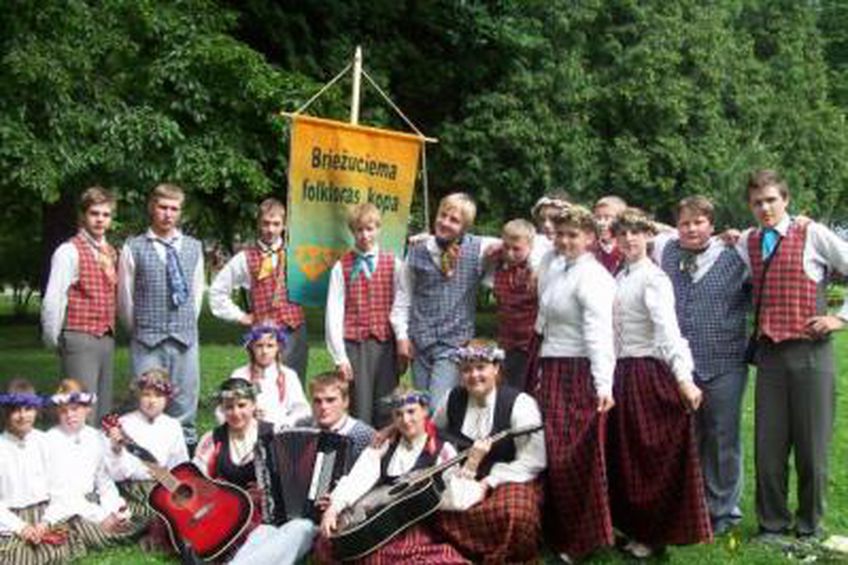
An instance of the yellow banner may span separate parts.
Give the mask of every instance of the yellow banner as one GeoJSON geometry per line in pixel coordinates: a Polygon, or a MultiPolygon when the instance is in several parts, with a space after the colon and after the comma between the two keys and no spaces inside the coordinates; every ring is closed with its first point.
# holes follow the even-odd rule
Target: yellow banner
{"type": "Polygon", "coordinates": [[[422,139],[414,135],[305,116],[293,116],[289,167],[288,270],[289,300],[306,305],[324,305],[326,298],[326,290],[330,270],[337,259],[352,246],[353,239],[347,227],[347,213],[351,207],[364,202],[372,202],[382,212],[381,248],[402,255],[407,234],[407,225],[417,171],[422,139]]]}

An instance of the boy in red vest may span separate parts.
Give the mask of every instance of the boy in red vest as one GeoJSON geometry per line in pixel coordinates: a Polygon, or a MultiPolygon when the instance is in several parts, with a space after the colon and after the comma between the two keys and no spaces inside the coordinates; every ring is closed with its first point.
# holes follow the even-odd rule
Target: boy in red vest
{"type": "Polygon", "coordinates": [[[844,303],[837,315],[827,314],[826,287],[830,270],[848,273],[848,244],[820,223],[799,223],[788,215],[789,193],[787,185],[775,171],[764,170],[752,174],[747,187],[748,204],[760,226],[743,234],[736,249],[751,268],[755,317],[757,375],[755,401],[756,508],[762,541],[777,541],[793,527],[793,519],[787,504],[789,455],[793,451],[798,479],[798,506],[793,529],[799,537],[820,537],[827,481],[828,449],[832,432],[835,387],[834,380],[835,371],[831,333],[842,328],[848,319],[848,303],[844,303]]]}
{"type": "Polygon", "coordinates": [[[496,301],[497,333],[498,344],[506,353],[503,367],[507,384],[519,390],[525,390],[526,372],[530,343],[533,335],[538,306],[537,285],[535,270],[538,266],[538,262],[533,256],[535,227],[528,220],[514,219],[504,225],[502,231],[502,245],[499,259],[491,278],[487,277],[484,283],[492,287],[494,297],[496,301]]]}
{"type": "Polygon", "coordinates": [[[117,275],[116,270],[117,252],[107,241],[105,236],[110,227],[116,203],[114,196],[103,187],[93,186],[84,191],[81,197],[80,229],[76,235],[58,247],[52,257],[49,280],[42,302],[41,317],[44,343],[51,348],[58,348],[62,377],[79,379],[88,390],[95,391],[98,397],[96,420],[111,410],[117,275]]]}
{"type": "Polygon", "coordinates": [[[286,254],[283,234],[285,230],[285,207],[278,199],[267,198],[260,204],[258,220],[259,239],[235,255],[216,276],[209,290],[209,300],[212,314],[221,319],[239,323],[249,328],[256,324],[269,323],[286,329],[288,337],[283,355],[284,363],[295,371],[301,380],[305,381],[308,356],[308,347],[304,314],[301,306],[288,300],[286,274],[286,254]],[[232,292],[242,287],[248,291],[251,311],[246,313],[232,300],[232,292]]]}
{"type": "Polygon", "coordinates": [[[353,415],[369,425],[386,423],[388,415],[380,413],[380,400],[388,396],[398,385],[398,370],[395,335],[389,317],[397,295],[402,264],[390,251],[380,251],[379,244],[381,218],[379,210],[370,202],[353,207],[349,220],[349,226],[354,238],[354,248],[344,254],[331,270],[325,317],[325,332],[327,348],[334,360],[338,369],[353,386],[353,415]]]}

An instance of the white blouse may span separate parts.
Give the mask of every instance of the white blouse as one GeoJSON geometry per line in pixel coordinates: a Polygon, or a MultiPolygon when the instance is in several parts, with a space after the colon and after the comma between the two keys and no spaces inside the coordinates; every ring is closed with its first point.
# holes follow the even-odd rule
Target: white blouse
{"type": "Polygon", "coordinates": [[[47,500],[49,496],[47,472],[49,467],[46,433],[39,430],[33,430],[22,439],[6,431],[0,437],[0,536],[11,533],[18,533],[28,524],[12,513],[10,509],[21,509],[47,500]]]}
{"type": "Polygon", "coordinates": [[[618,286],[616,295],[615,316],[615,328],[617,357],[653,357],[661,360],[669,366],[678,382],[691,382],[694,365],[688,342],[680,333],[675,310],[674,292],[671,281],[662,270],[647,257],[633,264],[625,264],[616,277],[618,286]]]}
{"type": "Polygon", "coordinates": [[[105,458],[105,445],[102,437],[102,433],[86,425],[77,433],[68,433],[57,425],[46,433],[49,452],[48,482],[50,497],[50,502],[43,519],[51,524],[76,515],[93,522],[100,523],[112,513],[121,513],[126,516],[126,503],[120,496],[115,485],[107,472],[105,458]],[[95,492],[99,497],[99,503],[90,502],[84,497],[95,492]]]}
{"type": "MultiPolygon", "coordinates": [[[[257,409],[261,412],[261,420],[272,423],[275,431],[294,426],[298,420],[311,416],[311,410],[296,372],[286,366],[282,366],[285,388],[285,393],[281,402],[277,383],[279,372],[275,362],[263,370],[261,378],[255,383],[259,390],[256,400],[257,409]]],[[[246,365],[233,371],[229,378],[239,378],[252,381],[250,367],[246,365]]],[[[216,417],[219,424],[224,422],[223,412],[219,406],[216,410],[216,417]]]]}
{"type": "Polygon", "coordinates": [[[585,357],[589,358],[596,394],[611,395],[613,374],[615,366],[615,353],[613,339],[613,306],[616,289],[615,281],[606,269],[589,252],[570,262],[563,256],[551,251],[543,258],[540,268],[538,285],[539,309],[535,329],[543,338],[539,356],[544,358],[585,357]]]}
{"type": "MultiPolygon", "coordinates": [[[[391,442],[384,442],[379,448],[369,447],[364,450],[348,474],[341,479],[331,494],[331,507],[337,512],[349,507],[374,487],[380,479],[381,473],[381,460],[388,451],[391,442]]],[[[428,441],[428,436],[424,433],[411,443],[401,440],[398,444],[387,467],[387,475],[395,477],[405,474],[412,469],[428,441]]],[[[456,455],[456,450],[450,443],[444,442],[442,449],[437,457],[437,464],[444,462],[456,455]]],[[[443,494],[441,509],[450,509],[445,507],[447,502],[443,494]]],[[[448,481],[448,471],[443,477],[448,481]]]]}
{"type": "MultiPolygon", "coordinates": [[[[543,430],[538,432],[515,438],[516,454],[514,461],[494,463],[488,475],[481,480],[493,488],[508,483],[525,483],[533,480],[547,467],[546,452],[543,430]]],[[[481,406],[469,397],[461,431],[467,438],[482,439],[491,435],[496,404],[496,388],[487,396],[485,404],[481,406]]],[[[467,509],[485,498],[485,489],[481,483],[473,479],[456,476],[446,486],[447,493],[457,510],[467,509]]],[[[520,393],[516,398],[510,417],[510,428],[516,428],[541,424],[541,414],[535,399],[524,393],[520,393]]],[[[434,423],[441,429],[447,428],[447,397],[435,414],[434,423]]]]}
{"type": "MultiPolygon", "coordinates": [[[[120,423],[125,433],[136,443],[149,451],[160,465],[170,469],[189,460],[181,425],[178,420],[165,414],[160,415],[152,422],[138,410],[120,416],[120,423]]],[[[150,480],[152,477],[147,467],[136,457],[123,448],[116,454],[112,449],[110,440],[104,435],[107,471],[114,481],[135,480],[150,480]]]]}

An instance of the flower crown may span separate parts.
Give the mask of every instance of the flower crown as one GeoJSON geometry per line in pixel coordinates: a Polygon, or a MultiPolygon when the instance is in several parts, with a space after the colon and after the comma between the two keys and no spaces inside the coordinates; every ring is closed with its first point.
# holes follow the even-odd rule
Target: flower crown
{"type": "Polygon", "coordinates": [[[458,349],[452,356],[454,361],[460,364],[478,361],[484,361],[492,363],[502,362],[505,358],[505,351],[493,344],[491,345],[469,345],[458,349]]]}
{"type": "Polygon", "coordinates": [[[230,388],[219,390],[215,395],[215,401],[221,405],[224,401],[246,399],[255,400],[258,393],[256,386],[252,383],[244,379],[237,378],[224,381],[224,385],[229,384],[230,388]]]}
{"type": "Polygon", "coordinates": [[[242,336],[242,343],[243,347],[248,348],[256,341],[267,334],[271,334],[275,336],[276,340],[282,349],[285,345],[288,338],[286,330],[282,327],[278,327],[270,324],[261,324],[253,327],[242,336]]]}
{"type": "Polygon", "coordinates": [[[410,404],[419,404],[426,407],[430,407],[431,398],[429,393],[425,391],[414,390],[410,390],[388,396],[385,401],[391,409],[398,409],[410,404]]]}
{"type": "Polygon", "coordinates": [[[26,407],[33,408],[42,408],[46,403],[46,399],[39,395],[32,393],[0,393],[0,406],[26,407]]]}
{"type": "Polygon", "coordinates": [[[95,393],[85,392],[73,392],[69,393],[59,393],[52,395],[49,399],[50,405],[59,406],[70,404],[77,404],[89,406],[95,403],[97,397],[95,393]]]}
{"type": "Polygon", "coordinates": [[[175,386],[169,381],[163,380],[154,376],[143,374],[136,379],[133,385],[134,389],[139,392],[145,389],[153,389],[159,393],[170,398],[175,394],[175,386]]]}

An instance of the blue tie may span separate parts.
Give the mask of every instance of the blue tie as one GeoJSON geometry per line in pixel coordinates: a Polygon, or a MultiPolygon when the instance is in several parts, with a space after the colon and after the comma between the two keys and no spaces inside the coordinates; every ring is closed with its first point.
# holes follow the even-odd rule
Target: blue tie
{"type": "Polygon", "coordinates": [[[773,228],[764,228],[761,237],[761,248],[763,259],[767,259],[772,255],[779,240],[779,233],[773,228]]]}
{"type": "Polygon", "coordinates": [[[351,273],[351,280],[355,281],[359,274],[364,274],[369,280],[374,269],[374,256],[370,254],[357,254],[351,273]]]}
{"type": "Polygon", "coordinates": [[[166,241],[161,238],[157,240],[165,246],[166,252],[166,268],[168,289],[171,303],[173,307],[178,308],[188,300],[188,286],[175,248],[172,242],[166,241]]]}

